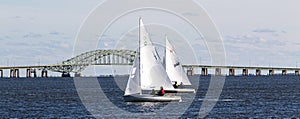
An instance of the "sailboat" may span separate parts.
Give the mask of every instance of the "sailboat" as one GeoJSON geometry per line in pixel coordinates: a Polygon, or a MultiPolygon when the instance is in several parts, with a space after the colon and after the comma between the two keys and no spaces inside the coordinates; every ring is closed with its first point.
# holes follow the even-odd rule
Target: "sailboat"
{"type": "Polygon", "coordinates": [[[179,96],[161,96],[148,94],[144,94],[143,95],[142,90],[159,90],[161,86],[162,87],[166,90],[167,89],[174,89],[172,86],[171,82],[166,73],[160,61],[160,59],[156,50],[152,43],[141,18],[140,17],[139,24],[139,50],[136,55],[127,84],[125,91],[124,97],[124,101],[129,102],[164,102],[177,101],[181,101],[181,97],[179,96]]]}
{"type": "MultiPolygon", "coordinates": [[[[178,57],[177,56],[173,46],[172,46],[167,37],[167,34],[165,37],[166,42],[165,57],[164,62],[166,71],[168,75],[170,80],[174,83],[176,82],[181,85],[191,85],[191,84],[180,62],[178,57]]],[[[194,89],[178,88],[174,90],[168,90],[165,92],[172,92],[177,93],[175,92],[184,93],[195,93],[195,91],[194,89]]]]}

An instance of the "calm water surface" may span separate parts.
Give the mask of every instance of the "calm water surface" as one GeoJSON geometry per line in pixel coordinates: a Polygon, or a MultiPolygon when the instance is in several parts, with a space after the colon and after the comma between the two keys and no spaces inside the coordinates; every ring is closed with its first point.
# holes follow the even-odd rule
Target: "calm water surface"
{"type": "MultiPolygon", "coordinates": [[[[246,77],[239,76],[235,77],[226,77],[224,87],[220,99],[206,118],[300,118],[300,76],[262,76],[258,77],[252,76],[246,77]]],[[[93,118],[93,115],[85,107],[82,103],[77,93],[73,78],[31,78],[9,79],[0,79],[0,118],[93,118]]],[[[161,111],[169,103],[125,103],[123,100],[124,89],[126,85],[128,77],[124,77],[108,78],[97,78],[100,85],[107,98],[114,104],[115,108],[107,106],[103,105],[94,106],[104,113],[95,116],[107,118],[111,117],[118,118],[130,118],[133,116],[126,113],[119,113],[114,111],[116,107],[125,111],[133,113],[139,113],[141,117],[150,118],[175,118],[179,117],[184,118],[197,118],[198,116],[200,107],[210,82],[210,77],[198,77],[200,76],[189,77],[193,84],[199,83],[199,87],[193,87],[198,89],[196,94],[176,94],[182,96],[184,102],[172,102],[174,109],[166,111],[164,115],[156,114],[157,111],[161,111]],[[184,114],[180,114],[176,113],[176,104],[192,104],[186,108],[184,114]],[[192,103],[187,101],[194,101],[192,103]]],[[[84,80],[89,80],[89,78],[84,78],[84,80]]]]}

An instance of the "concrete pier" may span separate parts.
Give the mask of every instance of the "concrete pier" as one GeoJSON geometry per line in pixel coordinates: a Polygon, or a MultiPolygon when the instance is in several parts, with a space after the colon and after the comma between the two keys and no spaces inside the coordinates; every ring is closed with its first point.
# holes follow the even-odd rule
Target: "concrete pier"
{"type": "Polygon", "coordinates": [[[243,69],[242,70],[242,75],[244,76],[248,76],[249,75],[248,71],[249,70],[245,68],[243,69]]]}
{"type": "Polygon", "coordinates": [[[235,76],[235,69],[231,68],[229,70],[229,76],[235,76]]]}
{"type": "Polygon", "coordinates": [[[19,73],[20,75],[19,70],[20,69],[10,69],[10,77],[13,78],[19,78],[20,77],[19,73]]]}
{"type": "Polygon", "coordinates": [[[295,75],[299,75],[299,70],[295,70],[295,75]]]}
{"type": "Polygon", "coordinates": [[[33,74],[33,77],[37,77],[36,69],[26,69],[26,77],[29,78],[31,77],[31,74],[33,74]]]}
{"type": "Polygon", "coordinates": [[[194,68],[192,67],[188,69],[187,72],[188,77],[189,76],[193,76],[194,74],[194,68]]]}
{"type": "Polygon", "coordinates": [[[26,69],[26,78],[29,78],[31,76],[30,71],[30,69],[26,69]]]}
{"type": "Polygon", "coordinates": [[[215,74],[216,76],[220,76],[221,74],[221,68],[216,68],[215,70],[215,74]]]}
{"type": "Polygon", "coordinates": [[[41,73],[41,77],[48,77],[48,71],[45,69],[43,69],[41,73]]]}
{"type": "Polygon", "coordinates": [[[282,75],[287,75],[287,70],[282,70],[282,75]]]}
{"type": "Polygon", "coordinates": [[[269,71],[269,75],[274,75],[275,73],[274,69],[270,69],[269,71]]]}
{"type": "Polygon", "coordinates": [[[202,76],[207,76],[208,74],[208,69],[206,68],[202,68],[201,73],[202,76]]]}
{"type": "Polygon", "coordinates": [[[19,69],[15,69],[14,73],[15,71],[15,74],[14,74],[17,79],[18,77],[19,79],[20,75],[19,69]]]}
{"type": "Polygon", "coordinates": [[[10,78],[14,77],[14,69],[10,69],[10,78]]]}
{"type": "Polygon", "coordinates": [[[2,69],[1,71],[0,69],[1,74],[1,78],[3,78],[3,74],[4,74],[2,69]]]}
{"type": "Polygon", "coordinates": [[[261,70],[260,69],[256,69],[256,76],[261,76],[261,70]]]}
{"type": "Polygon", "coordinates": [[[34,75],[34,77],[37,77],[37,74],[36,69],[33,69],[31,73],[35,74],[34,75]]]}

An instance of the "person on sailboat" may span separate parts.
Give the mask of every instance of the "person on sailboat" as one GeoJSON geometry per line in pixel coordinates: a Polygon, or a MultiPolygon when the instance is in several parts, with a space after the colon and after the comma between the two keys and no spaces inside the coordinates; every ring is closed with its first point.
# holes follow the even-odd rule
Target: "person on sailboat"
{"type": "Polygon", "coordinates": [[[180,84],[180,88],[184,88],[184,85],[182,81],[180,84]]]}
{"type": "Polygon", "coordinates": [[[176,88],[180,87],[179,86],[179,85],[176,80],[174,85],[173,83],[173,87],[176,88]]]}
{"type": "Polygon", "coordinates": [[[151,94],[152,95],[156,95],[156,93],[154,89],[152,89],[151,94]]]}
{"type": "Polygon", "coordinates": [[[165,92],[162,86],[161,85],[160,90],[158,93],[159,96],[164,96],[165,92]]]}

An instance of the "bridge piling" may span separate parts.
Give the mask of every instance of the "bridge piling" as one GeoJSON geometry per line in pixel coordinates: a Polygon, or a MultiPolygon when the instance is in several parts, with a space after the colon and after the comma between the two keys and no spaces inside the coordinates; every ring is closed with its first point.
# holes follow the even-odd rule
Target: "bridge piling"
{"type": "Polygon", "coordinates": [[[242,70],[242,75],[244,76],[248,76],[249,75],[248,71],[249,70],[245,68],[243,69],[242,70]]]}
{"type": "Polygon", "coordinates": [[[32,73],[34,74],[34,78],[38,77],[37,76],[36,68],[35,70],[34,68],[32,73]]]}
{"type": "Polygon", "coordinates": [[[299,75],[299,70],[295,70],[295,75],[299,75]]]}
{"type": "Polygon", "coordinates": [[[115,64],[115,57],[113,53],[111,56],[111,64],[115,64]]]}
{"type": "Polygon", "coordinates": [[[256,76],[261,76],[261,70],[260,69],[256,69],[256,76]]]}
{"type": "Polygon", "coordinates": [[[229,70],[229,76],[235,76],[235,69],[231,68],[229,70]]]}
{"type": "Polygon", "coordinates": [[[97,63],[101,64],[102,63],[102,59],[100,57],[97,62],[97,63]]]}
{"type": "Polygon", "coordinates": [[[269,71],[269,75],[274,75],[275,74],[274,69],[270,69],[269,71]]]}
{"type": "Polygon", "coordinates": [[[30,69],[26,69],[26,78],[30,78],[31,76],[31,74],[30,69]]]}
{"type": "Polygon", "coordinates": [[[120,63],[120,58],[118,56],[116,60],[118,61],[116,61],[119,65],[120,63]]]}
{"type": "Polygon", "coordinates": [[[3,74],[4,74],[2,69],[0,70],[1,72],[1,78],[3,78],[3,74]]]}
{"type": "Polygon", "coordinates": [[[45,69],[44,68],[41,72],[41,77],[48,77],[48,71],[45,69]]]}
{"type": "Polygon", "coordinates": [[[282,75],[287,75],[287,70],[282,70],[282,75]]]}
{"type": "Polygon", "coordinates": [[[111,62],[110,57],[110,55],[107,55],[106,58],[106,64],[109,64],[111,62]]]}
{"type": "Polygon", "coordinates": [[[14,69],[10,69],[10,78],[16,77],[15,76],[15,74],[14,69]]]}
{"type": "Polygon", "coordinates": [[[221,68],[216,68],[215,70],[215,74],[216,76],[220,76],[221,74],[221,68]]]}
{"type": "Polygon", "coordinates": [[[203,76],[207,76],[208,74],[208,69],[206,68],[202,68],[201,71],[201,75],[203,76]]]}
{"type": "Polygon", "coordinates": [[[103,62],[104,60],[104,64],[107,64],[108,58],[109,57],[105,56],[103,62]]]}
{"type": "Polygon", "coordinates": [[[20,74],[19,69],[14,69],[14,77],[19,78],[20,76],[20,74]]]}
{"type": "Polygon", "coordinates": [[[1,78],[3,78],[3,70],[2,69],[0,70],[1,74],[1,78]]]}
{"type": "Polygon", "coordinates": [[[194,68],[192,67],[188,69],[187,72],[188,77],[189,76],[193,76],[194,74],[194,68]]]}

